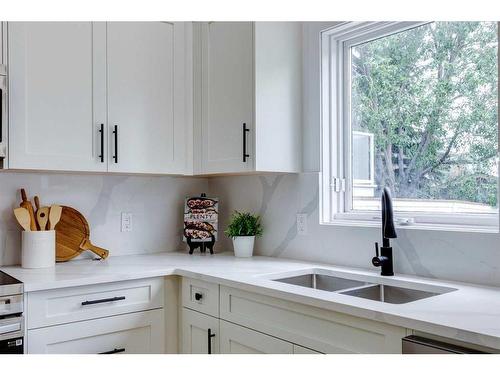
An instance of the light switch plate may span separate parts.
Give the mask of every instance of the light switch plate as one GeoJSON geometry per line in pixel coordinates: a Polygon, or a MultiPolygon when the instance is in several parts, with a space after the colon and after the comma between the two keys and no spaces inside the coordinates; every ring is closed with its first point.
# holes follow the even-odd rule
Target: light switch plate
{"type": "Polygon", "coordinates": [[[296,220],[297,232],[298,235],[307,235],[307,214],[302,213],[298,213],[296,216],[296,220]]]}
{"type": "Polygon", "coordinates": [[[123,212],[122,214],[121,212],[121,232],[131,232],[132,230],[132,213],[127,213],[123,212]]]}

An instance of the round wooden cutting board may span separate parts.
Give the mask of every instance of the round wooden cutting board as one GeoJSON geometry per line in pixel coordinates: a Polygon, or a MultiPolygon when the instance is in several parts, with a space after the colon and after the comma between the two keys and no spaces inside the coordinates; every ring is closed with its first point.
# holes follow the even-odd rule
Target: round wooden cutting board
{"type": "Polygon", "coordinates": [[[87,221],[81,213],[73,208],[66,206],[62,206],[62,211],[60,220],[55,227],[56,235],[56,262],[65,262],[77,256],[87,249],[93,252],[103,259],[104,259],[109,255],[108,251],[99,247],[92,245],[90,241],[90,229],[87,221]]]}

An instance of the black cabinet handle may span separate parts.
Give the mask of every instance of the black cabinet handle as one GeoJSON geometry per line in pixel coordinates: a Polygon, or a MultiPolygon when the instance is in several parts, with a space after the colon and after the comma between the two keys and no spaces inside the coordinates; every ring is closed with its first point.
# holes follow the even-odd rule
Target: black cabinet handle
{"type": "Polygon", "coordinates": [[[114,350],[98,353],[99,354],[115,354],[125,352],[126,349],[124,348],[117,348],[113,349],[114,350]]]}
{"type": "Polygon", "coordinates": [[[115,150],[113,158],[115,163],[118,163],[118,126],[116,125],[114,125],[114,131],[113,129],[114,138],[114,142],[115,150]]]}
{"type": "Polygon", "coordinates": [[[82,306],[89,305],[97,304],[102,303],[114,302],[117,301],[124,300],[127,298],[124,296],[118,296],[120,297],[115,297],[97,300],[95,300],[85,301],[81,303],[82,306]]]}
{"type": "Polygon", "coordinates": [[[203,294],[199,293],[195,293],[195,299],[196,301],[200,301],[203,297],[203,294]]]}
{"type": "Polygon", "coordinates": [[[100,154],[98,157],[100,158],[100,162],[103,163],[104,163],[104,124],[100,124],[100,130],[99,128],[100,138],[100,154]]]}
{"type": "Polygon", "coordinates": [[[243,162],[246,162],[246,159],[251,156],[248,154],[247,153],[247,132],[249,132],[251,130],[247,128],[246,123],[243,123],[243,162]]]}
{"type": "Polygon", "coordinates": [[[212,354],[212,338],[216,336],[214,333],[213,335],[211,329],[208,329],[208,354],[212,354]]]}

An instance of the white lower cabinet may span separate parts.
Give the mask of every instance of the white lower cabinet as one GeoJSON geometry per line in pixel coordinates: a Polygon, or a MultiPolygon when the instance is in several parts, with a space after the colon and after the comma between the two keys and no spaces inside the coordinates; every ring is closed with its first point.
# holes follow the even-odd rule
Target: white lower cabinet
{"type": "Polygon", "coordinates": [[[220,339],[219,334],[219,319],[208,315],[184,308],[182,310],[182,336],[181,353],[186,354],[216,354],[220,353],[219,346],[220,339]]]}
{"type": "Polygon", "coordinates": [[[121,315],[43,328],[29,330],[27,340],[28,354],[120,354],[143,354],[164,353],[164,319],[163,308],[154,310],[121,315]]]}
{"type": "Polygon", "coordinates": [[[407,335],[407,330],[401,327],[327,310],[227,287],[220,286],[220,318],[285,340],[323,353],[340,354],[356,353],[371,354],[376,354],[380,353],[393,354],[401,353],[402,344],[401,339],[407,335]]]}
{"type": "MultiPolygon", "coordinates": [[[[396,354],[401,353],[401,339],[410,333],[406,328],[288,301],[224,286],[218,287],[214,284],[209,287],[219,292],[219,308],[211,310],[218,312],[217,317],[201,313],[205,307],[191,303],[190,293],[183,293],[183,305],[190,308],[183,307],[182,338],[183,353],[208,353],[208,343],[210,339],[211,353],[233,354],[254,353],[287,354],[340,354],[355,353],[374,354],[379,353],[396,354]],[[215,335],[209,339],[210,334],[215,335]]],[[[185,279],[182,284],[187,286],[191,279],[185,279]]]]}
{"type": "Polygon", "coordinates": [[[220,323],[220,352],[223,354],[294,354],[294,346],[293,344],[259,332],[237,325],[221,320],[220,323]]]}

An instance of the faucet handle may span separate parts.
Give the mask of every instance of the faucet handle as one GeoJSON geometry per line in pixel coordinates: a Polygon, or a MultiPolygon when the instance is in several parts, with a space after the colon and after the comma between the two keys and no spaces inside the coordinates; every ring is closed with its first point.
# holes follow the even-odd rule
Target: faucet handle
{"type": "Polygon", "coordinates": [[[379,257],[379,246],[378,242],[375,242],[375,247],[376,257],[379,257]]]}

